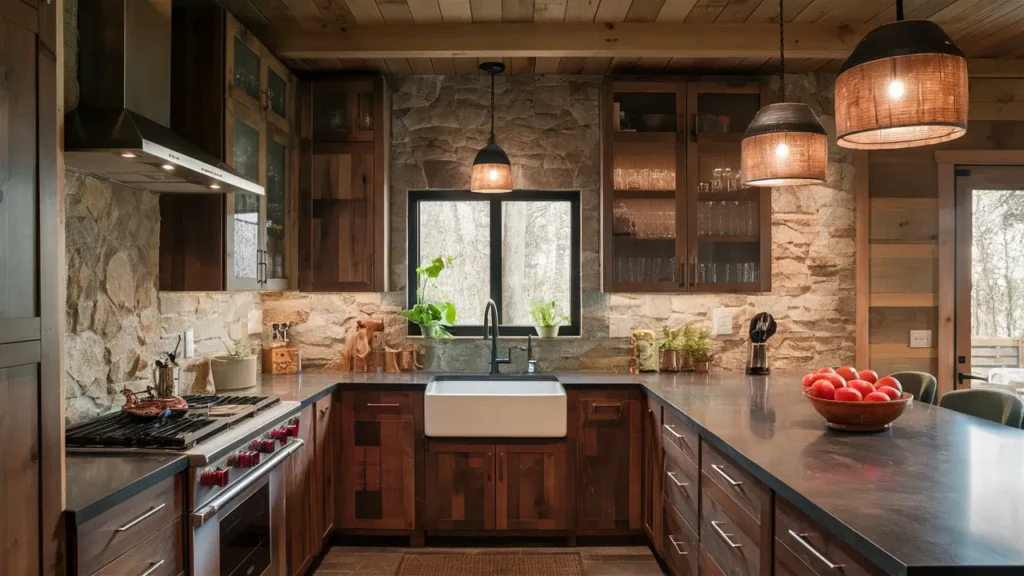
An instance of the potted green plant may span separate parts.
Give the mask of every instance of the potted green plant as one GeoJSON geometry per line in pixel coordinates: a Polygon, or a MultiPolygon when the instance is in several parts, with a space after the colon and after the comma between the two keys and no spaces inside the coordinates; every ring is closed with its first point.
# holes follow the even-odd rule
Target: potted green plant
{"type": "Polygon", "coordinates": [[[258,354],[259,346],[251,341],[248,337],[244,337],[225,343],[227,354],[212,359],[211,370],[215,388],[219,390],[236,390],[254,387],[257,383],[258,369],[258,354]]]}
{"type": "Polygon", "coordinates": [[[664,325],[662,330],[663,336],[659,343],[660,355],[660,370],[666,372],[679,372],[681,365],[683,342],[682,337],[683,329],[672,330],[664,325]]]}
{"type": "Polygon", "coordinates": [[[424,370],[428,370],[435,364],[436,350],[432,343],[441,340],[451,339],[452,335],[447,329],[456,322],[456,308],[451,302],[443,300],[427,300],[426,293],[428,288],[438,290],[437,280],[442,271],[453,263],[453,257],[436,257],[427,264],[416,269],[417,279],[416,304],[411,308],[400,312],[399,314],[420,327],[422,335],[427,343],[419,349],[420,359],[419,364],[424,370]]]}
{"type": "Polygon", "coordinates": [[[696,339],[698,335],[698,330],[692,323],[685,325],[682,329],[682,333],[680,339],[680,354],[681,370],[686,371],[691,371],[694,369],[691,354],[696,339]]]}
{"type": "Polygon", "coordinates": [[[690,356],[696,373],[708,373],[712,358],[710,341],[709,339],[710,333],[708,329],[703,328],[698,331],[689,351],[690,356]]]}
{"type": "Polygon", "coordinates": [[[539,337],[544,338],[553,338],[557,336],[560,324],[570,321],[567,316],[558,313],[556,303],[552,300],[535,300],[531,303],[530,310],[530,314],[534,322],[535,329],[539,337]]]}

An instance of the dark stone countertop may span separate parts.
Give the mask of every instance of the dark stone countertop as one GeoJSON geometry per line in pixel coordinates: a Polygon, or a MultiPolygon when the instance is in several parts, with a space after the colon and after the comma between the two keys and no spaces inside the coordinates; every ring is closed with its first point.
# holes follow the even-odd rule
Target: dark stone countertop
{"type": "Polygon", "coordinates": [[[66,502],[65,506],[68,524],[78,526],[161,481],[187,469],[188,461],[184,455],[150,455],[142,456],[69,454],[65,459],[66,502]]]}

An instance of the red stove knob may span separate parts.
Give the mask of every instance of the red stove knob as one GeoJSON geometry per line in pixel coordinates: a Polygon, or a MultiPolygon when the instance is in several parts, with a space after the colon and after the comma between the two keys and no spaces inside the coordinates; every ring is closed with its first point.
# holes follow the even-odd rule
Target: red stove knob
{"type": "Polygon", "coordinates": [[[260,463],[261,457],[260,453],[258,451],[256,452],[252,452],[251,455],[251,464],[252,466],[256,466],[260,463]]]}
{"type": "Polygon", "coordinates": [[[216,483],[217,486],[224,487],[228,486],[229,478],[229,469],[217,469],[214,474],[216,483]]]}
{"type": "Polygon", "coordinates": [[[238,455],[238,466],[242,468],[249,468],[252,466],[251,459],[251,452],[243,452],[238,455]]]}
{"type": "Polygon", "coordinates": [[[261,446],[261,442],[257,439],[258,440],[253,440],[248,447],[249,451],[259,451],[261,446]]]}
{"type": "Polygon", "coordinates": [[[205,470],[201,472],[199,482],[201,486],[216,486],[223,487],[227,486],[229,478],[228,470],[219,468],[212,470],[205,470]]]}
{"type": "Polygon", "coordinates": [[[279,433],[277,438],[280,444],[283,445],[287,444],[290,435],[287,428],[282,427],[282,428],[278,430],[279,433]]]}
{"type": "Polygon", "coordinates": [[[275,448],[275,444],[274,440],[265,440],[261,442],[260,448],[260,452],[265,453],[270,453],[274,452],[275,448]]]}

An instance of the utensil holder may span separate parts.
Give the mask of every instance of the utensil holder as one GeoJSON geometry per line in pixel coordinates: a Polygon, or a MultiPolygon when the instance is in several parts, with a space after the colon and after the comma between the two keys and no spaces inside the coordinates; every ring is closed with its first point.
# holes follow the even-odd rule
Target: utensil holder
{"type": "Polygon", "coordinates": [[[767,344],[750,342],[748,346],[748,358],[746,368],[746,373],[750,375],[768,375],[771,371],[767,353],[767,344]]]}
{"type": "Polygon", "coordinates": [[[169,366],[163,368],[155,367],[154,372],[155,390],[158,397],[163,398],[174,396],[176,395],[175,366],[169,366]]]}

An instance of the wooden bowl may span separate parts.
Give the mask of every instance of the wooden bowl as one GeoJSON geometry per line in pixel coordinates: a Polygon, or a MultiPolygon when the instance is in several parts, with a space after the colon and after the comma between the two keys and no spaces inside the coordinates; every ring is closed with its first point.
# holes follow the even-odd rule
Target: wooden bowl
{"type": "Polygon", "coordinates": [[[810,401],[817,412],[824,417],[829,427],[836,430],[860,432],[871,432],[880,431],[890,427],[892,422],[896,420],[912,402],[914,396],[905,392],[900,399],[886,402],[872,402],[836,401],[817,398],[804,391],[804,396],[810,401]]]}

